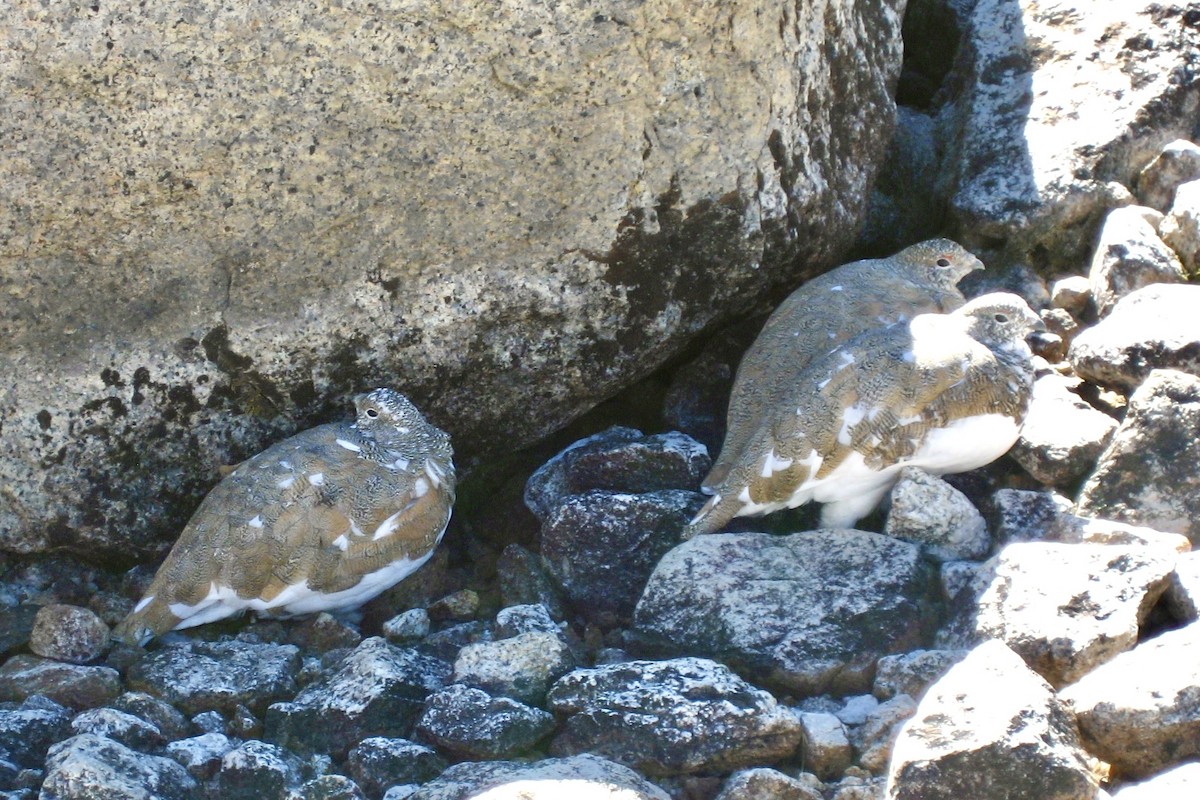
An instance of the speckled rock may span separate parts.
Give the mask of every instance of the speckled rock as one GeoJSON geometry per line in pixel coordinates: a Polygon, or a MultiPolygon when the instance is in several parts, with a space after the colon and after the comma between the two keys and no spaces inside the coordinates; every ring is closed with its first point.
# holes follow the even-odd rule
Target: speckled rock
{"type": "MultiPolygon", "coordinates": [[[[1163,531],[1184,534],[1195,544],[1200,544],[1200,437],[1195,436],[1200,427],[1200,377],[1171,370],[1155,370],[1131,397],[1128,412],[1092,474],[1081,489],[1076,506],[1080,515],[1108,518],[1163,531]]],[[[1193,309],[1189,314],[1194,319],[1200,319],[1193,309]]],[[[1199,332],[1194,344],[1200,343],[1199,332]]]]}
{"type": "Polygon", "coordinates": [[[220,768],[225,755],[236,748],[238,744],[222,733],[211,732],[170,742],[164,747],[164,753],[182,765],[193,778],[202,781],[206,781],[214,777],[220,768]]]}
{"type": "Polygon", "coordinates": [[[355,782],[346,776],[335,774],[329,774],[314,778],[303,783],[300,787],[289,794],[288,800],[366,800],[364,793],[355,782]]]}
{"type": "Polygon", "coordinates": [[[2,373],[19,377],[0,405],[6,424],[0,451],[0,546],[24,550],[151,551],[172,538],[222,463],[234,463],[268,442],[340,413],[349,394],[392,378],[462,444],[462,455],[504,451],[541,437],[679,350],[692,335],[761,295],[833,264],[851,243],[892,126],[894,85],[902,58],[901,1],[837,0],[829,5],[630,3],[465,5],[444,0],[401,6],[241,5],[199,0],[183,16],[169,3],[127,11],[17,0],[0,40],[0,94],[10,99],[0,139],[22,143],[0,156],[0,233],[5,241],[2,373]]]}
{"type": "Polygon", "coordinates": [[[388,787],[403,784],[422,784],[434,779],[446,768],[446,763],[433,749],[409,740],[383,737],[370,737],[360,742],[348,752],[347,763],[348,771],[365,793],[373,797],[381,795],[388,787]]]}
{"type": "Polygon", "coordinates": [[[563,800],[564,790],[569,789],[570,800],[670,800],[670,796],[632,770],[596,755],[586,754],[567,758],[546,759],[531,763],[511,762],[468,762],[454,765],[407,797],[413,800],[463,800],[486,797],[490,800],[563,800]]]}
{"type": "Polygon", "coordinates": [[[111,707],[138,717],[154,725],[162,734],[165,739],[169,741],[185,738],[193,732],[188,719],[177,709],[165,701],[148,694],[134,691],[124,693],[111,703],[111,707]]]}
{"type": "Polygon", "coordinates": [[[514,637],[530,633],[549,633],[565,637],[563,629],[554,619],[549,609],[544,604],[518,604],[508,606],[497,612],[495,620],[495,636],[501,639],[514,637]]]}
{"type": "Polygon", "coordinates": [[[1072,391],[1080,382],[1053,372],[1039,377],[1035,382],[1028,412],[1018,439],[1010,451],[1010,456],[1043,485],[1068,487],[1090,472],[1117,428],[1117,421],[1093,407],[1072,391]]]}
{"type": "Polygon", "coordinates": [[[1084,517],[1074,514],[1074,504],[1066,498],[1051,492],[1010,489],[1000,489],[991,497],[992,524],[995,537],[1000,544],[1021,541],[1046,541],[1064,543],[1112,544],[1157,547],[1182,553],[1190,551],[1192,545],[1186,536],[1101,518],[1084,517]]]}
{"type": "Polygon", "coordinates": [[[377,636],[363,641],[330,678],[308,686],[289,702],[277,703],[268,708],[265,721],[266,738],[298,752],[328,753],[336,758],[343,757],[348,749],[370,735],[405,736],[428,694],[443,686],[450,674],[450,666],[440,660],[395,647],[377,636]]]}
{"type": "Polygon", "coordinates": [[[966,650],[917,650],[907,653],[884,657],[878,660],[872,693],[882,701],[900,694],[905,694],[918,700],[928,687],[965,656],[966,650]]]}
{"type": "Polygon", "coordinates": [[[109,628],[92,610],[69,605],[55,604],[42,607],[35,618],[29,644],[30,648],[35,654],[52,659],[80,664],[95,660],[102,655],[109,642],[109,628]]]}
{"type": "Polygon", "coordinates": [[[527,753],[555,729],[554,715],[506,697],[493,697],[482,690],[455,683],[430,695],[423,712],[416,722],[416,728],[424,738],[459,758],[480,759],[500,759],[516,757],[527,753]]]}
{"type": "Polygon", "coordinates": [[[587,620],[607,626],[628,622],[651,573],[664,554],[679,541],[680,532],[704,502],[702,496],[690,491],[666,490],[637,494],[628,494],[596,490],[568,497],[547,520],[542,528],[541,551],[545,563],[566,597],[587,620]]]}
{"type": "Polygon", "coordinates": [[[455,662],[453,676],[454,682],[482,689],[493,695],[507,696],[527,704],[540,705],[551,683],[577,665],[570,649],[557,632],[532,631],[496,641],[471,644],[461,649],[455,662]]]}
{"type": "Polygon", "coordinates": [[[61,704],[77,709],[91,708],[107,704],[121,692],[120,677],[116,670],[101,666],[72,665],[28,655],[17,655],[0,666],[0,701],[9,700],[21,701],[33,695],[43,695],[61,704]]]}
{"type": "Polygon", "coordinates": [[[131,667],[127,677],[128,687],[167,700],[191,716],[210,709],[230,714],[239,704],[248,705],[254,712],[262,712],[269,703],[293,696],[297,692],[296,678],[301,662],[298,649],[292,645],[262,644],[238,641],[212,642],[194,641],[168,645],[149,654],[131,667]]]}
{"type": "Polygon", "coordinates": [[[1091,773],[1072,715],[1052,693],[1051,688],[1002,643],[994,640],[981,644],[929,689],[913,717],[900,731],[889,767],[887,793],[889,800],[958,800],[969,797],[979,800],[999,800],[1006,797],[1036,797],[1040,800],[1090,800],[1096,796],[1097,778],[1091,773]]]}
{"type": "Polygon", "coordinates": [[[506,546],[497,562],[497,571],[502,603],[507,606],[526,604],[543,604],[555,619],[563,619],[565,611],[560,591],[544,565],[540,556],[517,544],[506,546]]]}
{"type": "Polygon", "coordinates": [[[1121,300],[1105,320],[1079,334],[1071,344],[1069,359],[1078,375],[1087,380],[1128,391],[1137,388],[1156,368],[1173,369],[1200,375],[1200,316],[1193,313],[1200,303],[1200,285],[1154,284],[1135,291],[1121,300]]]}
{"type": "Polygon", "coordinates": [[[905,467],[890,494],[891,504],[885,524],[884,533],[902,540],[920,545],[926,554],[937,561],[976,559],[986,555],[991,543],[984,518],[966,496],[940,478],[913,467],[905,467]]]}
{"type": "Polygon", "coordinates": [[[1200,761],[1194,761],[1165,771],[1144,781],[1125,785],[1111,793],[1112,800],[1162,800],[1178,798],[1182,799],[1192,796],[1200,785],[1200,761]]]}
{"type": "Polygon", "coordinates": [[[723,665],[705,659],[687,658],[664,661],[635,661],[573,671],[559,680],[549,692],[548,705],[565,718],[550,747],[555,754],[596,753],[652,775],[729,770],[787,759],[800,742],[801,728],[797,714],[778,704],[771,695],[748,684],[723,665]]]}
{"type": "Polygon", "coordinates": [[[736,665],[740,671],[802,693],[868,691],[877,658],[927,644],[937,620],[932,605],[937,592],[934,573],[916,546],[879,534],[850,530],[821,530],[782,536],[762,534],[716,534],[697,537],[671,550],[657,566],[636,609],[634,635],[646,645],[666,653],[704,655],[736,665]]]}
{"type": "Polygon", "coordinates": [[[807,782],[770,768],[753,768],[735,772],[725,782],[715,800],[822,800],[820,781],[807,782]]]}
{"type": "Polygon", "coordinates": [[[286,800],[289,790],[298,787],[301,782],[302,762],[295,755],[276,745],[256,740],[245,742],[223,756],[217,779],[219,795],[223,800],[286,800]]]}
{"type": "Polygon", "coordinates": [[[70,735],[71,710],[43,696],[33,695],[18,705],[14,703],[0,704],[0,748],[11,762],[23,767],[40,767],[51,744],[64,739],[70,735]]]}
{"type": "Polygon", "coordinates": [[[1193,180],[1179,186],[1174,201],[1167,215],[1160,224],[1159,229],[1163,241],[1177,253],[1186,274],[1193,278],[1200,276],[1200,180],[1193,180]]]}
{"type": "Polygon", "coordinates": [[[1167,141],[1191,135],[1200,98],[1200,79],[1188,65],[1198,56],[1195,37],[1179,36],[1182,9],[1146,0],[1099,4],[1082,13],[1040,0],[981,0],[962,8],[965,30],[948,83],[962,87],[939,112],[938,121],[947,151],[941,182],[959,238],[973,252],[1002,243],[1005,260],[1051,269],[1076,268],[1090,250],[1098,224],[1108,207],[1129,204],[1135,175],[1167,141]]]}
{"type": "Polygon", "coordinates": [[[916,712],[917,703],[906,694],[898,694],[881,703],[868,714],[862,725],[851,728],[850,739],[857,756],[856,761],[859,766],[876,774],[885,773],[892,754],[893,746],[902,725],[916,712]]]}
{"type": "Polygon", "coordinates": [[[431,622],[427,611],[422,608],[415,608],[401,613],[388,620],[382,625],[381,632],[388,641],[394,644],[406,644],[420,639],[429,634],[431,622]]]}
{"type": "Polygon", "coordinates": [[[1112,210],[1106,215],[1091,263],[1089,274],[1092,301],[1099,317],[1106,317],[1119,300],[1136,290],[1155,283],[1183,283],[1186,279],[1183,265],[1175,252],[1159,237],[1158,228],[1164,218],[1161,212],[1141,206],[1127,206],[1112,210]]]}
{"type": "Polygon", "coordinates": [[[805,769],[824,779],[833,779],[841,776],[852,763],[853,751],[845,726],[835,714],[821,712],[800,712],[799,716],[802,730],[802,734],[799,752],[805,769]]]}
{"type": "Polygon", "coordinates": [[[191,800],[197,784],[180,765],[171,759],[138,753],[115,741],[92,734],[83,734],[65,740],[51,747],[46,762],[46,772],[41,797],[56,800],[191,800]]]}
{"type": "Polygon", "coordinates": [[[1164,599],[1167,609],[1176,620],[1193,622],[1200,618],[1200,551],[1194,551],[1180,556],[1170,577],[1170,581],[1164,599]]]}
{"type": "Polygon", "coordinates": [[[1064,310],[1077,319],[1082,318],[1091,303],[1091,284],[1087,277],[1082,275],[1072,275],[1055,281],[1051,287],[1051,306],[1056,309],[1064,310]]]}
{"type": "Polygon", "coordinates": [[[112,708],[96,708],[81,712],[71,722],[71,729],[76,734],[93,734],[114,740],[134,750],[145,751],[155,750],[165,744],[165,739],[162,733],[155,725],[131,714],[112,708]]]}
{"type": "Polygon", "coordinates": [[[941,647],[970,647],[985,639],[999,639],[1023,657],[1030,667],[1056,687],[1070,683],[1136,644],[1141,624],[1164,592],[1175,563],[1175,552],[1166,549],[1109,545],[1041,543],[1010,543],[975,574],[968,589],[956,597],[956,612],[938,637],[941,647]]]}
{"type": "Polygon", "coordinates": [[[1137,182],[1137,196],[1143,204],[1162,212],[1167,212],[1174,201],[1177,188],[1183,183],[1200,178],[1200,146],[1185,139],[1179,139],[1168,143],[1140,173],[1137,182]]]}
{"type": "Polygon", "coordinates": [[[1183,628],[1161,634],[1116,657],[1059,693],[1076,712],[1084,741],[1090,752],[1111,764],[1119,775],[1130,778],[1142,778],[1200,755],[1200,623],[1191,623],[1183,628]]]}

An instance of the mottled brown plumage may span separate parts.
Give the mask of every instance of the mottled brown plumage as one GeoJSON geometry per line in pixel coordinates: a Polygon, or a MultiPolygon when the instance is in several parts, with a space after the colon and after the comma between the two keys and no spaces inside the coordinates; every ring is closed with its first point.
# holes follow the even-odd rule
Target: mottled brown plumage
{"type": "Polygon", "coordinates": [[[766,409],[753,434],[730,456],[730,467],[724,479],[709,488],[714,497],[687,527],[684,537],[720,530],[732,517],[763,514],[815,500],[827,504],[822,510],[822,525],[847,528],[879,503],[906,464],[937,474],[965,471],[986,464],[1005,453],[1016,439],[1028,405],[1034,375],[1026,335],[1043,327],[1037,315],[1016,295],[997,293],[977,298],[951,314],[921,314],[910,321],[867,332],[813,361],[771,408],[766,409]]]}
{"type": "Polygon", "coordinates": [[[142,643],[169,630],[201,624],[251,609],[261,613],[284,616],[314,611],[350,609],[367,601],[418,568],[429,557],[448,523],[454,498],[455,475],[448,435],[428,423],[404,396],[384,388],[356,397],[357,420],[319,426],[279,442],[234,468],[206,497],[176,542],[143,598],[113,634],[122,641],[142,643]]]}
{"type": "Polygon", "coordinates": [[[861,333],[930,312],[950,312],[966,302],[956,285],[967,274],[983,267],[983,263],[955,242],[938,238],[913,245],[887,258],[864,260],[842,265],[801,285],[771,315],[739,365],[729,400],[725,444],[703,485],[710,488],[723,481],[734,459],[757,429],[764,410],[778,403],[812,361],[861,333]]]}

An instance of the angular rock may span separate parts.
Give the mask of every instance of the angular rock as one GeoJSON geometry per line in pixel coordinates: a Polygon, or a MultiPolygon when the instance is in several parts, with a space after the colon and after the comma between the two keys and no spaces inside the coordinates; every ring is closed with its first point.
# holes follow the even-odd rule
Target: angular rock
{"type": "Polygon", "coordinates": [[[1186,279],[1183,266],[1175,252],[1159,237],[1158,228],[1163,219],[1163,214],[1153,209],[1140,206],[1128,206],[1111,210],[1105,218],[1091,263],[1089,273],[1092,301],[1099,317],[1106,317],[1118,301],[1139,288],[1158,283],[1184,283],[1186,279]]]}
{"type": "Polygon", "coordinates": [[[1186,275],[1192,278],[1200,276],[1200,180],[1194,180],[1179,186],[1174,203],[1165,219],[1161,223],[1159,228],[1163,241],[1172,248],[1179,258],[1186,275]]]}
{"type": "Polygon", "coordinates": [[[657,566],[636,609],[634,636],[646,645],[666,653],[706,655],[734,665],[744,673],[803,694],[868,692],[877,658],[927,644],[937,620],[932,606],[937,593],[935,574],[916,546],[883,535],[851,530],[820,530],[783,536],[760,534],[718,534],[696,537],[670,551],[657,566]]]}
{"type": "Polygon", "coordinates": [[[344,776],[335,774],[326,774],[305,782],[296,790],[290,794],[288,800],[344,800],[365,800],[365,795],[353,780],[344,776]]]}
{"type": "Polygon", "coordinates": [[[618,426],[573,443],[536,470],[527,481],[524,497],[527,507],[544,523],[570,496],[596,490],[628,494],[674,489],[691,489],[698,485],[712,463],[706,448],[688,436],[675,432],[646,436],[634,429],[618,426]]]}
{"type": "Polygon", "coordinates": [[[1169,798],[1186,798],[1192,796],[1200,785],[1200,762],[1191,762],[1168,770],[1139,783],[1126,785],[1111,794],[1111,800],[1165,800],[1169,798]]]}
{"type": "Polygon", "coordinates": [[[544,436],[677,352],[691,336],[764,296],[828,267],[851,245],[892,127],[895,83],[902,58],[902,0],[777,8],[759,2],[737,10],[678,2],[476,6],[441,0],[422,4],[417,25],[408,7],[322,9],[247,6],[231,18],[219,0],[198,0],[182,26],[176,8],[150,5],[134,19],[107,5],[48,27],[40,0],[16,0],[0,39],[0,96],[10,98],[0,140],[23,143],[0,156],[1,273],[7,276],[0,371],[15,378],[0,407],[6,426],[0,446],[0,546],[13,551],[150,552],[174,536],[222,463],[234,463],[274,439],[342,413],[349,395],[401,375],[405,391],[460,443],[462,457],[509,451],[544,436]]]}
{"type": "Polygon", "coordinates": [[[471,589],[461,589],[438,599],[429,605],[427,612],[431,620],[438,621],[457,621],[462,622],[473,620],[478,614],[480,606],[480,598],[477,592],[471,589]]]}
{"type": "Polygon", "coordinates": [[[38,767],[42,765],[49,746],[70,736],[71,712],[63,706],[43,696],[34,695],[27,698],[19,705],[7,703],[0,707],[0,750],[7,754],[6,758],[18,766],[29,767],[38,767]]]}
{"type": "Polygon", "coordinates": [[[1142,204],[1165,213],[1169,210],[1174,201],[1177,188],[1182,184],[1200,178],[1200,146],[1184,139],[1177,139],[1167,144],[1139,174],[1137,182],[1137,194],[1142,204]]]}
{"type": "Polygon", "coordinates": [[[857,763],[862,768],[878,774],[886,772],[892,753],[894,743],[904,722],[914,715],[917,705],[913,699],[905,694],[899,694],[882,703],[870,713],[864,723],[850,731],[850,738],[857,756],[857,763]]]}
{"type": "Polygon", "coordinates": [[[1200,551],[1194,551],[1180,556],[1177,561],[1164,597],[1167,609],[1176,620],[1190,622],[1200,619],[1200,551]]]}
{"type": "Polygon", "coordinates": [[[302,763],[295,755],[276,745],[256,740],[245,742],[223,756],[217,778],[217,784],[221,800],[286,800],[289,790],[296,788],[301,782],[302,763]]]}
{"type": "Polygon", "coordinates": [[[903,694],[919,700],[928,687],[965,656],[965,650],[917,650],[913,652],[882,657],[878,662],[873,687],[874,697],[884,700],[903,694]]]}
{"type": "Polygon", "coordinates": [[[809,783],[770,768],[752,768],[736,772],[725,782],[715,800],[822,800],[821,787],[819,782],[809,783]]]}
{"type": "Polygon", "coordinates": [[[1111,764],[1117,775],[1133,779],[1142,778],[1200,755],[1200,624],[1192,623],[1183,628],[1163,633],[1114,658],[1061,691],[1059,696],[1075,710],[1084,742],[1090,752],[1111,764]]]}
{"type": "Polygon", "coordinates": [[[482,690],[457,684],[453,684],[430,695],[424,711],[416,723],[416,728],[427,740],[461,758],[482,759],[499,759],[516,757],[527,753],[555,729],[554,715],[505,697],[492,697],[482,690]]]}
{"type": "Polygon", "coordinates": [[[709,771],[725,771],[787,759],[800,742],[801,728],[797,714],[778,704],[771,695],[748,684],[723,665],[705,659],[683,658],[666,661],[635,661],[573,671],[559,680],[548,694],[548,707],[565,718],[550,748],[556,755],[593,752],[653,776],[709,771]]]}
{"type": "Polygon", "coordinates": [[[506,696],[527,704],[541,705],[550,684],[575,666],[575,658],[556,630],[554,633],[542,632],[531,632],[496,641],[471,644],[461,649],[454,665],[453,682],[485,690],[489,694],[506,696]]]}
{"type": "Polygon", "coordinates": [[[498,638],[509,638],[528,633],[552,633],[560,636],[561,631],[547,607],[542,604],[519,604],[506,607],[497,612],[495,631],[498,638]]]}
{"type": "Polygon", "coordinates": [[[800,749],[801,760],[806,769],[822,779],[828,780],[840,777],[852,763],[853,752],[846,728],[840,719],[834,714],[819,712],[800,712],[799,716],[802,730],[800,749]]]}
{"type": "Polygon", "coordinates": [[[293,645],[259,644],[234,640],[215,642],[194,641],[168,645],[149,654],[131,667],[127,677],[129,688],[161,698],[181,709],[185,714],[194,715],[207,710],[218,710],[228,715],[239,705],[246,705],[259,714],[272,702],[293,696],[297,692],[296,678],[301,662],[298,648],[293,645]]]}
{"type": "Polygon", "coordinates": [[[1052,269],[1075,268],[1084,258],[1106,209],[1127,204],[1132,198],[1125,187],[1166,140],[1192,135],[1200,79],[1188,66],[1196,57],[1195,37],[1179,36],[1181,10],[1170,11],[1154,0],[1133,0],[1090,7],[1087,13],[1046,5],[1038,0],[983,0],[960,7],[966,26],[948,83],[960,88],[937,115],[947,153],[941,181],[960,240],[973,251],[1002,242],[1006,260],[1052,269]]]}
{"type": "Polygon", "coordinates": [[[568,497],[544,523],[541,536],[541,553],[550,572],[574,607],[585,619],[605,627],[627,623],[651,573],[664,554],[678,543],[682,528],[700,508],[704,499],[693,491],[667,490],[638,494],[626,494],[596,490],[568,497]]]}
{"type": "Polygon", "coordinates": [[[126,692],[112,702],[111,707],[132,714],[154,725],[168,741],[181,739],[191,734],[191,725],[181,712],[165,701],[142,692],[126,692]]]}
{"type": "MultiPolygon", "coordinates": [[[[1200,427],[1200,377],[1171,370],[1155,370],[1131,397],[1127,415],[1080,492],[1076,506],[1080,515],[1108,518],[1187,536],[1195,544],[1200,544],[1200,437],[1195,436],[1200,427]]],[[[1200,333],[1194,345],[1200,358],[1200,333]]],[[[1200,315],[1190,312],[1193,318],[1200,319],[1200,315]]]]}
{"type": "Polygon", "coordinates": [[[350,750],[347,757],[347,768],[349,773],[366,794],[373,797],[381,795],[388,787],[400,784],[422,784],[432,780],[446,769],[446,763],[433,749],[409,740],[383,737],[368,737],[350,750]]]}
{"type": "Polygon", "coordinates": [[[1019,437],[1009,454],[1041,484],[1053,486],[1069,486],[1089,472],[1119,426],[1116,420],[1097,410],[1072,391],[1079,382],[1051,372],[1038,378],[1035,382],[1028,412],[1019,437]]]}
{"type": "Polygon", "coordinates": [[[421,639],[429,634],[431,622],[427,611],[422,608],[414,608],[397,615],[384,623],[382,627],[382,634],[391,643],[399,645],[413,642],[421,639]]]}
{"type": "Polygon", "coordinates": [[[33,695],[43,695],[58,703],[77,709],[91,708],[107,704],[121,692],[120,677],[116,670],[101,666],[87,666],[68,664],[28,655],[17,655],[0,666],[0,701],[8,700],[21,701],[33,695]]]}
{"type": "Polygon", "coordinates": [[[515,762],[469,762],[453,765],[437,778],[404,797],[410,800],[465,800],[484,797],[509,800],[562,800],[566,791],[573,800],[672,800],[668,794],[629,768],[595,755],[585,754],[566,758],[545,759],[529,763],[515,762]]]}
{"type": "Polygon", "coordinates": [[[238,747],[237,743],[222,733],[210,732],[193,737],[182,739],[168,743],[164,749],[165,754],[183,766],[192,777],[200,781],[206,781],[214,777],[220,768],[225,755],[238,747]]]}
{"type": "Polygon", "coordinates": [[[1091,284],[1086,276],[1078,275],[1073,275],[1058,280],[1053,283],[1051,289],[1051,306],[1056,309],[1066,310],[1073,318],[1080,319],[1087,310],[1091,299],[1091,284]]]}
{"type": "Polygon", "coordinates": [[[888,772],[887,797],[892,800],[958,800],[969,797],[978,800],[997,800],[1014,797],[1035,797],[1041,800],[1091,800],[1097,794],[1097,779],[1090,771],[1072,715],[1054,695],[1050,687],[1001,642],[991,640],[978,646],[932,687],[919,704],[914,717],[901,728],[888,772]]]}
{"type": "Polygon", "coordinates": [[[549,610],[553,618],[562,619],[565,613],[560,593],[540,557],[516,543],[506,546],[497,562],[497,573],[502,603],[506,606],[526,604],[542,604],[549,610]]]}
{"type": "Polygon", "coordinates": [[[166,743],[163,734],[155,725],[131,714],[112,708],[98,708],[84,711],[77,715],[71,722],[71,729],[76,734],[93,734],[114,740],[132,749],[144,751],[154,750],[166,743]]]}
{"type": "Polygon", "coordinates": [[[1200,305],[1200,285],[1154,284],[1135,291],[1121,300],[1106,319],[1079,334],[1070,345],[1069,358],[1076,373],[1086,380],[1126,390],[1136,389],[1155,369],[1162,368],[1200,374],[1200,318],[1194,311],[1200,305]]]}
{"type": "Polygon", "coordinates": [[[51,747],[46,761],[45,776],[41,796],[58,800],[191,800],[197,784],[180,765],[171,759],[138,753],[115,741],[91,733],[69,738],[51,747]]]}
{"type": "Polygon", "coordinates": [[[109,642],[109,628],[92,610],[69,605],[53,604],[41,608],[35,618],[29,641],[31,651],[46,658],[80,664],[95,660],[102,655],[109,642]]]}
{"type": "Polygon", "coordinates": [[[936,561],[975,559],[985,556],[991,544],[984,518],[966,496],[946,482],[917,468],[905,467],[891,493],[891,506],[885,523],[884,534],[922,546],[923,551],[936,561]]]}
{"type": "Polygon", "coordinates": [[[267,710],[265,721],[266,738],[298,752],[328,753],[336,758],[343,758],[348,749],[369,736],[405,736],[427,696],[444,685],[450,674],[450,666],[443,661],[389,645],[382,638],[372,637],[363,641],[330,678],[308,686],[291,701],[272,705],[267,710]]]}
{"type": "Polygon", "coordinates": [[[1147,546],[1163,548],[1181,553],[1189,552],[1192,546],[1185,536],[1132,525],[1112,520],[1078,516],[1072,512],[1074,505],[1064,497],[1048,492],[1008,489],[1003,489],[994,493],[991,504],[993,529],[998,542],[1036,541],[1147,546]]]}
{"type": "Polygon", "coordinates": [[[985,639],[1000,639],[1025,659],[1029,666],[1056,687],[1070,683],[1136,644],[1141,624],[1165,590],[1175,562],[1175,552],[1158,548],[1032,542],[1010,544],[985,564],[975,576],[968,590],[959,594],[954,615],[939,635],[939,647],[970,647],[985,639]]]}

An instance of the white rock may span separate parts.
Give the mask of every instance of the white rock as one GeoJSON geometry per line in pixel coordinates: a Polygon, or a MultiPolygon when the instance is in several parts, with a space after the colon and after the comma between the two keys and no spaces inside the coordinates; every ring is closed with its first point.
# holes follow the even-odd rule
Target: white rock
{"type": "Polygon", "coordinates": [[[1071,390],[1080,382],[1055,373],[1040,376],[1035,382],[1029,408],[1018,439],[1009,454],[1031,475],[1044,485],[1058,486],[1069,485],[1091,471],[1118,426],[1117,421],[1091,406],[1071,390]]]}
{"type": "Polygon", "coordinates": [[[805,768],[824,780],[838,777],[851,765],[853,754],[847,731],[842,721],[834,714],[818,712],[799,712],[802,731],[800,752],[805,768]]]}
{"type": "Polygon", "coordinates": [[[901,471],[899,480],[891,492],[891,506],[885,524],[884,532],[888,535],[921,545],[924,551],[937,562],[979,558],[986,554],[990,545],[986,524],[981,514],[962,493],[942,479],[915,468],[907,467],[901,471]]]}
{"type": "Polygon", "coordinates": [[[1162,150],[1139,174],[1137,182],[1137,195],[1143,204],[1166,213],[1174,201],[1176,190],[1181,184],[1200,178],[1200,146],[1184,139],[1178,139],[1167,144],[1162,150]]]}
{"type": "Polygon", "coordinates": [[[1190,762],[1165,771],[1139,783],[1125,785],[1112,794],[1112,800],[1192,800],[1200,796],[1200,762],[1190,762]]]}
{"type": "Polygon", "coordinates": [[[1081,317],[1086,311],[1091,300],[1091,285],[1089,279],[1082,275],[1073,275],[1055,281],[1051,287],[1051,306],[1066,311],[1076,318],[1081,317]]]}
{"type": "Polygon", "coordinates": [[[1187,275],[1195,278],[1200,272],[1200,180],[1193,180],[1178,187],[1173,205],[1166,217],[1160,224],[1159,230],[1164,242],[1172,248],[1178,256],[1187,275]]]}
{"type": "Polygon", "coordinates": [[[1186,280],[1183,266],[1175,252],[1158,236],[1158,226],[1163,218],[1162,213],[1142,206],[1128,206],[1111,210],[1105,220],[1090,266],[1089,277],[1092,300],[1101,319],[1109,314],[1117,301],[1139,288],[1156,283],[1180,283],[1186,280]]]}

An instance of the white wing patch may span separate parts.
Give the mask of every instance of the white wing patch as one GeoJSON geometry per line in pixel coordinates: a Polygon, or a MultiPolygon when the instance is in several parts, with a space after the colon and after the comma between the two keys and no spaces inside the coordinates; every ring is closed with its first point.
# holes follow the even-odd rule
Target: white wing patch
{"type": "Polygon", "coordinates": [[[260,529],[264,527],[264,522],[259,514],[251,519],[247,523],[249,527],[256,528],[260,529]]]}
{"type": "Polygon", "coordinates": [[[400,518],[406,509],[402,509],[387,518],[377,527],[372,536],[372,541],[377,541],[390,535],[396,531],[398,527],[400,518]]]}
{"type": "Polygon", "coordinates": [[[317,487],[324,485],[325,481],[323,473],[313,473],[306,476],[307,480],[312,486],[317,487]]]}
{"type": "Polygon", "coordinates": [[[357,445],[349,441],[339,438],[335,439],[336,444],[345,449],[355,453],[361,452],[361,448],[357,445]]]}

